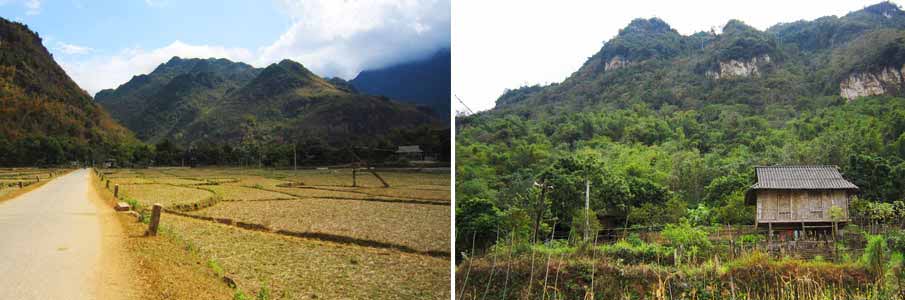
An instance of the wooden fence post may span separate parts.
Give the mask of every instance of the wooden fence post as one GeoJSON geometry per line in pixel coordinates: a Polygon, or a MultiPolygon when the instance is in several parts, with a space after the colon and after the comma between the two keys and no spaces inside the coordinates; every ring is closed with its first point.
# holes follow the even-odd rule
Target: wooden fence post
{"type": "Polygon", "coordinates": [[[357,187],[356,174],[357,170],[353,168],[352,173],[353,185],[352,185],[353,187],[357,187]]]}
{"type": "Polygon", "coordinates": [[[110,180],[106,180],[106,184],[105,188],[109,190],[110,184],[110,180]]]}
{"type": "Polygon", "coordinates": [[[158,202],[153,205],[152,212],[150,222],[147,235],[152,236],[156,236],[158,229],[162,207],[158,202]]]}
{"type": "Polygon", "coordinates": [[[18,184],[19,189],[23,188],[23,185],[21,181],[19,181],[18,184]]]}
{"type": "Polygon", "coordinates": [[[114,187],[114,198],[118,198],[119,186],[117,183],[114,187]]]}
{"type": "Polygon", "coordinates": [[[36,182],[40,182],[40,179],[38,175],[35,175],[35,178],[36,182]]]}

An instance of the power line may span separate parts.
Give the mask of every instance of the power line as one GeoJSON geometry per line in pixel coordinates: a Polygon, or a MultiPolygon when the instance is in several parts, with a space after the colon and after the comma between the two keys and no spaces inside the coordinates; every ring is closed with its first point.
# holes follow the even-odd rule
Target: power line
{"type": "Polygon", "coordinates": [[[469,115],[474,114],[473,110],[470,109],[458,96],[454,94],[454,96],[461,105],[464,106],[467,111],[468,111],[469,115]]]}

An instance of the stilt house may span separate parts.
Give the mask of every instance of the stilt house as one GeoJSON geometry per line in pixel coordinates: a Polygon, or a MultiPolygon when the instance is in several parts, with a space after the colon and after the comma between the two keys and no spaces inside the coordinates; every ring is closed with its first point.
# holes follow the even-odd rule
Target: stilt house
{"type": "Polygon", "coordinates": [[[834,223],[844,223],[849,221],[849,200],[859,191],[857,186],[843,178],[836,166],[765,166],[756,168],[757,182],[746,192],[746,204],[756,205],[756,227],[767,228],[771,234],[776,230],[797,234],[809,230],[829,230],[834,223]],[[834,219],[829,211],[835,206],[840,213],[834,219]]]}

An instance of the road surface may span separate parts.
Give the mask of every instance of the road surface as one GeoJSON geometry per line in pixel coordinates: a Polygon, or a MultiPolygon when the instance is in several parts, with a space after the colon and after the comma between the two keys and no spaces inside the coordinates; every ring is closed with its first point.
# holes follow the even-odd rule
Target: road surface
{"type": "Polygon", "coordinates": [[[101,258],[115,253],[110,253],[110,240],[122,239],[122,229],[109,219],[115,218],[111,209],[101,203],[91,183],[91,175],[87,169],[81,169],[57,178],[34,190],[10,200],[0,203],[0,294],[5,299],[92,299],[107,298],[102,290],[107,288],[102,281],[110,272],[109,263],[101,258]]]}

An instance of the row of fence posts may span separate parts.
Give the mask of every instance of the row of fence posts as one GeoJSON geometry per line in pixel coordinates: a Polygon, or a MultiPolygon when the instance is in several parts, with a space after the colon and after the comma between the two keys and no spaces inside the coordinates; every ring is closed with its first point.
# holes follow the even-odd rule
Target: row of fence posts
{"type": "MultiPolygon", "coordinates": [[[[23,189],[23,185],[22,181],[19,181],[15,184],[17,184],[19,189],[23,189]]],[[[35,175],[35,179],[36,183],[39,182],[40,182],[40,177],[37,175],[35,175]]],[[[49,178],[53,178],[54,176],[54,172],[49,172],[49,178]]],[[[2,183],[1,185],[0,183],[0,189],[4,188],[3,187],[2,183]]]]}
{"type": "MultiPolygon", "coordinates": [[[[20,181],[16,182],[16,185],[17,183],[19,189],[22,189],[23,187],[23,183],[20,181]]],[[[2,184],[0,184],[0,189],[1,189],[5,186],[2,184]]]]}
{"type": "MultiPolygon", "coordinates": [[[[148,230],[145,235],[152,236],[156,236],[158,231],[159,223],[160,219],[160,215],[162,211],[162,206],[159,202],[152,205],[152,211],[148,230]]],[[[105,188],[109,190],[110,188],[110,181],[103,173],[96,169],[95,170],[98,175],[99,175],[101,180],[105,182],[105,188]]],[[[113,194],[115,201],[119,199],[119,184],[114,184],[113,194]]]]}

